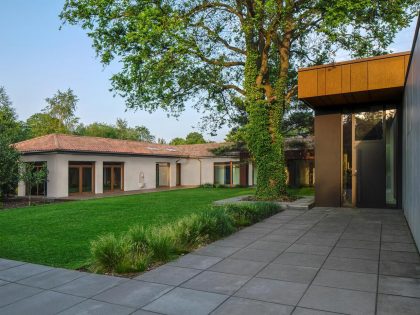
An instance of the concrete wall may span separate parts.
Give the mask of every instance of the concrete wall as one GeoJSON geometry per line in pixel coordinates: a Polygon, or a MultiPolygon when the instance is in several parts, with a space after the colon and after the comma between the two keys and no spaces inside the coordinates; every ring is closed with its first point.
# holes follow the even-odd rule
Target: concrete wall
{"type": "MultiPolygon", "coordinates": [[[[23,160],[28,162],[41,161],[47,162],[47,167],[49,172],[47,185],[48,197],[56,198],[68,196],[68,166],[70,161],[74,162],[77,161],[94,162],[95,168],[95,194],[103,193],[103,162],[120,162],[124,163],[124,191],[156,188],[156,163],[162,162],[166,163],[170,163],[170,187],[176,186],[176,162],[181,163],[181,185],[186,186],[193,186],[208,183],[213,183],[214,179],[214,174],[213,163],[218,162],[236,161],[239,159],[223,158],[212,158],[186,159],[159,157],[108,156],[102,155],[61,154],[56,154],[34,155],[23,156],[23,160]]],[[[18,194],[22,197],[25,193],[25,185],[21,182],[18,188],[18,194]]]]}
{"type": "Polygon", "coordinates": [[[408,75],[404,93],[403,108],[402,155],[403,172],[402,181],[402,205],[408,222],[418,247],[420,248],[420,40],[415,39],[414,49],[412,53],[411,65],[408,70],[408,75]]]}

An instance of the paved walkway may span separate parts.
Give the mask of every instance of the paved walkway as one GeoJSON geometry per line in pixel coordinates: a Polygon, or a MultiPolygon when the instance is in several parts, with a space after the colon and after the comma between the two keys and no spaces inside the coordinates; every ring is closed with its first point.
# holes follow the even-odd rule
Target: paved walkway
{"type": "Polygon", "coordinates": [[[134,279],[128,279],[84,273],[0,259],[0,314],[134,314],[138,315],[167,314],[241,314],[300,314],[420,314],[420,259],[401,211],[395,210],[378,210],[315,208],[309,211],[287,210],[255,225],[134,279]]]}

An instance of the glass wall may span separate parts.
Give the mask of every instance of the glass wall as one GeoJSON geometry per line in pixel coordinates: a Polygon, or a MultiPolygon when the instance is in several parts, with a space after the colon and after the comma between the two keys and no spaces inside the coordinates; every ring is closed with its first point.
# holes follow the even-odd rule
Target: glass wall
{"type": "Polygon", "coordinates": [[[342,117],[342,206],[352,206],[352,114],[343,114],[342,117]]]}

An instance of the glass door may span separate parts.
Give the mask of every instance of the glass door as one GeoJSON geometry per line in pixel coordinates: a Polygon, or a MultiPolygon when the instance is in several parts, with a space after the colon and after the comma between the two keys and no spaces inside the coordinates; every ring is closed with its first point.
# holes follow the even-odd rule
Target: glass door
{"type": "Polygon", "coordinates": [[[103,191],[106,192],[114,191],[119,190],[123,190],[123,164],[121,163],[104,163],[103,172],[103,191]]]}
{"type": "Polygon", "coordinates": [[[373,106],[357,112],[342,114],[342,188],[341,205],[345,207],[364,207],[369,208],[376,207],[380,208],[388,206],[393,207],[397,206],[398,168],[398,136],[397,113],[396,109],[387,109],[383,106],[373,106]]]}
{"type": "Polygon", "coordinates": [[[156,186],[159,187],[169,187],[170,185],[169,180],[170,182],[170,168],[169,163],[157,163],[156,166],[156,186]]]}
{"type": "Polygon", "coordinates": [[[69,162],[68,185],[68,190],[69,194],[75,194],[94,193],[94,166],[92,162],[69,162]]]}

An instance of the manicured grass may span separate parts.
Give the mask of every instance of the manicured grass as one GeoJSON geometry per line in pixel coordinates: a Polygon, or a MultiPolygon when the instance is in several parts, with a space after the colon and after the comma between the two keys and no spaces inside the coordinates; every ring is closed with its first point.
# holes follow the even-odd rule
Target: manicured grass
{"type": "MultiPolygon", "coordinates": [[[[214,201],[226,198],[253,193],[253,188],[219,188],[194,188],[196,189],[176,190],[136,195],[115,197],[82,201],[77,201],[13,209],[0,211],[0,257],[74,269],[79,268],[86,265],[89,255],[90,241],[105,233],[113,232],[118,235],[136,224],[144,226],[160,226],[174,221],[192,213],[197,213],[203,210],[214,201]]],[[[291,194],[302,195],[302,190],[291,190],[291,194]]]]}

